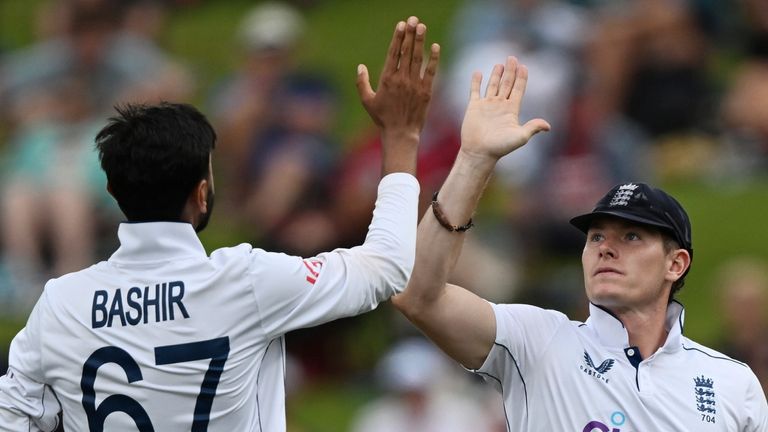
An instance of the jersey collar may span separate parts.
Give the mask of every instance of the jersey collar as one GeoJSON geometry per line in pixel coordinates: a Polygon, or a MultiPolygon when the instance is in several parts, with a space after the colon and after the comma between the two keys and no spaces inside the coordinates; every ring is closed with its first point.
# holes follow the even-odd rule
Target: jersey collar
{"type": "Polygon", "coordinates": [[[182,222],[147,222],[143,223],[120,223],[118,230],[118,237],[120,241],[120,246],[108,261],[118,263],[160,262],[189,257],[207,257],[206,252],[191,224],[182,222]]]}
{"type": "MultiPolygon", "coordinates": [[[[628,334],[622,322],[608,310],[600,306],[590,303],[589,307],[590,311],[590,315],[586,322],[586,324],[596,335],[601,344],[607,347],[617,349],[624,349],[629,347],[628,334]]],[[[660,351],[667,352],[677,351],[681,346],[681,339],[683,332],[684,315],[685,313],[683,305],[676,301],[672,301],[667,307],[665,326],[669,333],[664,345],[660,349],[660,351]]]]}

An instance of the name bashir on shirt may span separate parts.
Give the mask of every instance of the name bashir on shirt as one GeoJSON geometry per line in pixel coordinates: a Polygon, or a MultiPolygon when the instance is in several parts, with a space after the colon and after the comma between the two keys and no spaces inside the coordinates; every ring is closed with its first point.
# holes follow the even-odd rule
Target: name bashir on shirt
{"type": "Polygon", "coordinates": [[[175,311],[178,310],[185,319],[190,317],[183,303],[185,289],[182,280],[169,282],[156,283],[153,289],[146,285],[144,288],[134,287],[124,290],[118,288],[113,291],[99,290],[94,292],[92,308],[92,328],[110,327],[118,321],[123,326],[133,326],[143,323],[173,320],[177,317],[175,311]]]}

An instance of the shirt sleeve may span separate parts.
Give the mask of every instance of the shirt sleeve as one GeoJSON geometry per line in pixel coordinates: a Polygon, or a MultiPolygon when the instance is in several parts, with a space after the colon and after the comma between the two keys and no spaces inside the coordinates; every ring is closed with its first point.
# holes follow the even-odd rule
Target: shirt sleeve
{"type": "Polygon", "coordinates": [[[403,173],[394,173],[382,178],[378,188],[378,195],[372,220],[365,241],[362,245],[348,249],[339,249],[307,259],[262,251],[253,251],[251,267],[257,306],[267,333],[274,337],[299,328],[309,327],[340,318],[355,315],[375,309],[379,303],[402,291],[411,273],[415,257],[415,251],[419,185],[413,176],[403,173]]]}
{"type": "Polygon", "coordinates": [[[47,307],[45,291],[30,315],[26,327],[20,331],[11,343],[9,354],[9,368],[6,374],[0,378],[0,430],[27,431],[38,431],[49,432],[55,430],[58,425],[58,413],[62,410],[51,387],[44,384],[40,347],[41,323],[43,312],[47,307]]]}
{"type": "Polygon", "coordinates": [[[521,304],[506,304],[502,305],[492,304],[496,320],[497,326],[495,343],[484,363],[476,372],[494,378],[491,382],[498,381],[504,382],[520,380],[524,381],[534,366],[540,364],[539,360],[560,327],[569,321],[565,315],[559,312],[521,304]]]}
{"type": "Polygon", "coordinates": [[[747,425],[743,430],[746,432],[757,432],[768,431],[768,403],[766,400],[766,396],[757,377],[751,372],[751,378],[746,397],[746,407],[748,414],[747,425]]]}

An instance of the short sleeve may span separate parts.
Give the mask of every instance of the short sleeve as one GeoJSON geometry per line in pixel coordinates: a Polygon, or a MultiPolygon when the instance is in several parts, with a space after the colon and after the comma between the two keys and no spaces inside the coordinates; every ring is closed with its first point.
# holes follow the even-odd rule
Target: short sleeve
{"type": "Polygon", "coordinates": [[[538,363],[541,356],[561,326],[570,322],[563,313],[527,305],[492,304],[497,324],[497,331],[494,345],[484,363],[476,372],[487,377],[492,377],[496,381],[524,379],[529,374],[532,367],[538,363]]]}
{"type": "Polygon", "coordinates": [[[768,403],[766,400],[766,396],[757,378],[754,373],[750,373],[751,377],[746,397],[745,407],[747,411],[747,425],[744,431],[751,432],[761,432],[768,431],[768,403]]]}

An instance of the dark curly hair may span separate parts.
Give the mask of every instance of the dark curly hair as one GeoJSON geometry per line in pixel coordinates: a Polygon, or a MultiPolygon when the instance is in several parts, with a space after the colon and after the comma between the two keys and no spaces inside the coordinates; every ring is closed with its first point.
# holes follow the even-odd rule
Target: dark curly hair
{"type": "Polygon", "coordinates": [[[191,105],[164,102],[157,105],[128,104],[115,107],[118,115],[110,118],[108,124],[96,135],[96,147],[112,193],[127,219],[132,222],[179,221],[186,201],[196,185],[211,174],[209,168],[210,155],[215,146],[216,134],[204,115],[191,105]]]}

